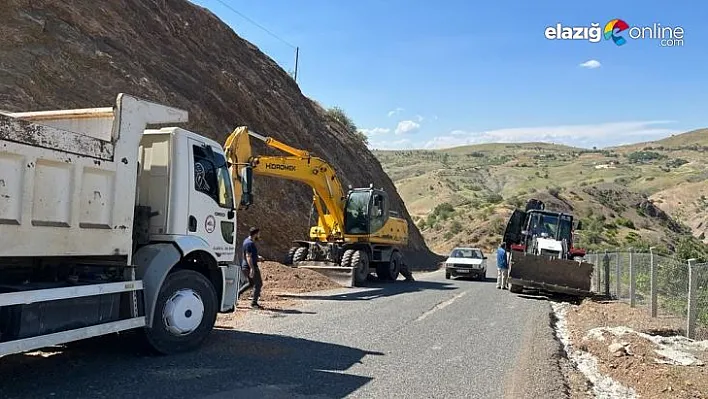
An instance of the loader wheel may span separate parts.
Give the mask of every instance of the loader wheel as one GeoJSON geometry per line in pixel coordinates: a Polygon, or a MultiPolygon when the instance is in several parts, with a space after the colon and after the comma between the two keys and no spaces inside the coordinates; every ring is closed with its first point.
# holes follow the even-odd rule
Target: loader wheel
{"type": "Polygon", "coordinates": [[[152,320],[152,327],[144,329],[146,341],[154,351],[166,355],[189,351],[201,345],[213,328],[217,314],[217,297],[215,289],[211,283],[205,276],[198,272],[190,270],[180,270],[175,272],[168,274],[159,291],[152,320]]]}
{"type": "Polygon", "coordinates": [[[394,252],[391,257],[390,262],[386,263],[378,263],[376,272],[379,279],[393,281],[397,280],[398,276],[400,272],[401,264],[401,256],[399,252],[394,252]]]}
{"type": "Polygon", "coordinates": [[[349,250],[345,250],[340,263],[342,267],[350,267],[355,250],[351,249],[347,249],[349,250]]]}
{"type": "Polygon", "coordinates": [[[287,255],[286,256],[284,264],[289,266],[292,265],[293,265],[296,251],[301,247],[293,247],[291,248],[290,248],[287,255]]]}
{"type": "Polygon", "coordinates": [[[307,247],[298,247],[295,252],[293,256],[293,263],[304,261],[305,261],[307,257],[308,249],[307,247]]]}
{"type": "Polygon", "coordinates": [[[356,250],[353,254],[350,266],[354,268],[353,272],[355,276],[355,283],[357,286],[361,286],[365,284],[368,276],[370,272],[369,269],[369,259],[367,253],[362,250],[356,250]]]}

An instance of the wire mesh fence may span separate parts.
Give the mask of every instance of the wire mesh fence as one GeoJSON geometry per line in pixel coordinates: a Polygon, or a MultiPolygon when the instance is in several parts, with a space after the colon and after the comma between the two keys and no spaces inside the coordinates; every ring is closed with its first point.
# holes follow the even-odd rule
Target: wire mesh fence
{"type": "Polygon", "coordinates": [[[595,265],[593,280],[593,290],[627,302],[632,306],[645,308],[654,317],[670,319],[672,323],[684,326],[684,334],[690,337],[700,339],[708,339],[708,263],[698,264],[692,261],[685,262],[670,256],[664,256],[651,252],[636,252],[631,251],[612,251],[586,254],[585,260],[595,265]]]}

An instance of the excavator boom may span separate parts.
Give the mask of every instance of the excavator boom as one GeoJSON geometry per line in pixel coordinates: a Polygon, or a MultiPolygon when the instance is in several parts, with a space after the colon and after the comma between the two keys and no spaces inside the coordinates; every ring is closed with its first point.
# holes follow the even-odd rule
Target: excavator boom
{"type": "Polygon", "coordinates": [[[252,173],[306,183],[313,191],[313,205],[317,211],[318,223],[310,229],[310,241],[295,241],[296,245],[288,253],[285,263],[316,270],[347,286],[363,283],[368,279],[371,265],[380,279],[395,280],[400,273],[410,280],[412,276],[403,261],[401,247],[408,243],[408,228],[406,220],[399,218],[390,208],[387,193],[372,187],[352,189],[345,193],[333,167],[324,160],[313,156],[307,151],[295,148],[272,138],[250,131],[244,125],[231,132],[224,145],[225,153],[232,175],[234,190],[234,203],[241,209],[246,209],[252,202],[250,190],[252,173]],[[250,138],[261,140],[267,147],[285,152],[287,156],[253,156],[250,138]]]}

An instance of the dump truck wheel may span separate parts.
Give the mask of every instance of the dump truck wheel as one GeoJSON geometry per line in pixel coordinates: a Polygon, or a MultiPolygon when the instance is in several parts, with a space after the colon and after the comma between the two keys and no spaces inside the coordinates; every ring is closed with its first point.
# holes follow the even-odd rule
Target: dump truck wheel
{"type": "Polygon", "coordinates": [[[510,284],[509,291],[512,293],[522,293],[523,291],[523,287],[519,285],[515,284],[510,284]]]}
{"type": "Polygon", "coordinates": [[[298,248],[297,248],[293,256],[293,263],[298,262],[305,261],[307,257],[308,249],[307,247],[300,247],[298,248]]]}
{"type": "Polygon", "coordinates": [[[352,249],[345,250],[345,251],[342,257],[342,259],[340,265],[343,267],[350,267],[353,255],[354,255],[355,251],[352,249]]]}
{"type": "Polygon", "coordinates": [[[190,270],[180,270],[173,273],[168,274],[159,291],[152,322],[152,327],[145,329],[145,338],[152,349],[159,353],[168,355],[188,351],[200,346],[207,337],[214,326],[217,314],[217,297],[215,289],[211,283],[205,276],[198,272],[190,270]]]}
{"type": "Polygon", "coordinates": [[[370,272],[369,267],[369,259],[367,253],[362,250],[356,250],[353,254],[350,266],[354,268],[353,272],[355,276],[355,284],[358,286],[364,285],[370,272]]]}
{"type": "Polygon", "coordinates": [[[291,248],[290,248],[287,255],[286,256],[284,264],[287,265],[293,265],[296,251],[301,247],[293,247],[291,248]]]}

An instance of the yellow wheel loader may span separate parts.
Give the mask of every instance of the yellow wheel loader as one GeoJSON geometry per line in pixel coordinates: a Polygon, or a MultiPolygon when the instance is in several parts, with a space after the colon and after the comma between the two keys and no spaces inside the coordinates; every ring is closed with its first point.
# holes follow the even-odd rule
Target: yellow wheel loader
{"type": "Polygon", "coordinates": [[[315,270],[348,287],[364,285],[372,271],[381,280],[396,280],[401,273],[408,281],[413,279],[403,257],[402,249],[408,242],[408,222],[391,209],[387,192],[371,186],[367,188],[351,188],[345,193],[334,168],[321,158],[314,157],[307,151],[294,148],[271,137],[265,137],[242,126],[235,129],[226,140],[224,149],[234,180],[235,201],[241,209],[247,209],[254,199],[250,189],[253,174],[279,178],[305,183],[313,189],[313,207],[317,214],[317,224],[309,229],[309,240],[294,241],[285,259],[285,264],[315,270]],[[285,152],[289,156],[253,156],[250,138],[258,139],[269,147],[285,152]]]}

